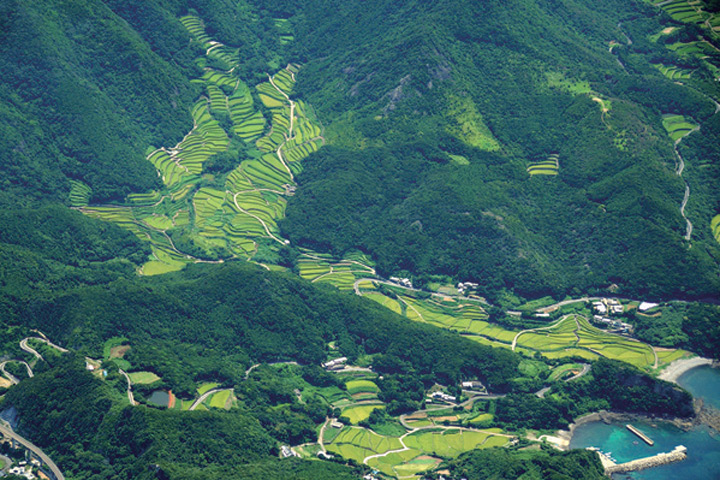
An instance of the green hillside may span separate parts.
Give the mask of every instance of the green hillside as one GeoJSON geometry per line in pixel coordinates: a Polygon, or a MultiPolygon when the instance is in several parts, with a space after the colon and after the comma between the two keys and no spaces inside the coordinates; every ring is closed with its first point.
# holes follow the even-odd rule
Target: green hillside
{"type": "Polygon", "coordinates": [[[351,479],[366,475],[419,480],[423,472],[472,478],[514,473],[532,478],[602,478],[598,457],[587,452],[551,453],[538,445],[536,432],[565,428],[578,416],[601,409],[655,416],[691,417],[693,400],[682,388],[654,378],[670,361],[695,355],[718,356],[720,271],[720,55],[718,2],[472,0],[50,0],[39,2],[8,0],[0,3],[0,308],[1,354],[8,369],[0,378],[0,409],[17,408],[17,430],[52,456],[69,479],[351,479]],[[613,296],[623,301],[623,332],[593,320],[585,297],[613,296]],[[637,311],[641,300],[672,301],[647,314],[637,311]]]}
{"type": "MultiPolygon", "coordinates": [[[[720,97],[713,75],[720,59],[716,51],[694,60],[665,47],[695,34],[717,44],[713,31],[681,26],[669,35],[656,35],[675,23],[653,6],[639,2],[604,2],[589,9],[576,0],[556,9],[532,2],[485,2],[481,14],[470,1],[410,2],[388,15],[381,14],[383,1],[364,8],[361,21],[333,21],[344,41],[328,43],[326,35],[298,36],[298,42],[323,58],[307,62],[297,90],[316,106],[325,122],[328,142],[339,150],[319,152],[299,179],[301,187],[288,204],[288,217],[280,226],[292,242],[316,248],[323,246],[338,254],[349,248],[365,248],[377,262],[378,271],[386,277],[407,269],[419,280],[439,273],[481,283],[486,296],[506,287],[529,296],[601,289],[614,284],[621,295],[704,296],[717,292],[718,246],[708,226],[718,210],[717,196],[700,192],[717,183],[714,166],[696,173],[699,161],[687,167],[692,192],[686,213],[696,228],[689,243],[683,240],[684,224],[679,208],[684,188],[674,169],[676,157],[665,134],[666,114],[682,115],[702,130],[718,121],[711,98],[720,97]],[[472,111],[500,149],[468,141],[456,122],[469,120],[472,111]],[[695,71],[678,86],[655,66],[660,59],[695,71]],[[462,116],[456,116],[458,91],[467,107],[462,116]],[[432,19],[433,30],[417,18],[432,19]],[[454,160],[462,156],[467,166],[454,160]]],[[[299,30],[323,25],[319,11],[305,4],[299,16],[299,30]]],[[[713,134],[690,137],[681,147],[698,141],[712,143],[713,134]]],[[[338,15],[354,16],[353,2],[343,2],[338,15]]]]}

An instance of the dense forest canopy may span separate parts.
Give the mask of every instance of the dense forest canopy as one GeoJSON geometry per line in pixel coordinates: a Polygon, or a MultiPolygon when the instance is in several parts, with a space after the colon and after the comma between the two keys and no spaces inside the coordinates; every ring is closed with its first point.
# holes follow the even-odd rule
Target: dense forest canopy
{"type": "MultiPolygon", "coordinates": [[[[709,301],[672,304],[660,317],[629,313],[637,338],[664,347],[681,347],[709,357],[720,353],[720,275],[719,109],[716,1],[700,2],[701,22],[682,22],[658,6],[643,1],[351,0],[8,0],[0,4],[0,288],[0,320],[7,371],[21,382],[3,391],[2,407],[19,412],[18,430],[46,450],[72,479],[357,478],[371,471],[346,452],[329,461],[279,458],[281,446],[311,444],[331,417],[391,437],[405,431],[397,416],[427,408],[427,392],[450,392],[465,400],[459,382],[478,381],[494,395],[469,412],[451,410],[445,416],[478,414],[480,424],[510,431],[562,429],[577,416],[602,408],[655,416],[691,416],[693,400],[686,392],[625,363],[601,359],[578,381],[548,380],[562,360],[509,347],[518,330],[544,321],[506,315],[505,306],[540,297],[553,299],[611,294],[638,299],[709,301]],[[344,259],[328,269],[362,266],[344,285],[359,292],[362,275],[408,277],[426,301],[432,283],[477,282],[472,307],[510,338],[503,344],[408,320],[411,302],[386,285],[376,289],[400,306],[394,312],[372,301],[296,275],[310,257],[344,259]],[[279,137],[287,147],[295,118],[314,143],[291,171],[276,143],[267,147],[290,175],[281,192],[251,184],[259,204],[276,206],[277,227],[226,188],[234,170],[264,154],[242,135],[229,104],[240,97],[251,104],[258,136],[279,137]],[[209,118],[223,140],[182,193],[166,190],[167,178],[149,159],[153,152],[170,152],[209,118]],[[260,238],[244,257],[211,243],[218,239],[197,227],[204,212],[197,197],[212,191],[256,220],[260,238]],[[353,398],[346,381],[318,366],[341,355],[372,376],[374,410],[358,423],[325,397],[353,398]],[[161,390],[188,408],[203,387],[232,392],[233,398],[205,412],[148,407],[151,395],[161,390]],[[149,277],[143,266],[160,255],[158,238],[183,260],[177,272],[149,277]],[[63,354],[35,338],[42,361],[20,348],[19,340],[42,333],[71,351],[63,354]],[[123,221],[111,223],[84,214],[85,206],[124,209],[123,221]],[[125,369],[150,381],[132,384],[139,406],[132,406],[125,369]],[[233,63],[207,53],[220,45],[236,53],[233,63]],[[183,206],[187,222],[170,232],[162,222],[175,222],[183,206]],[[129,193],[151,199],[130,210],[129,193]],[[222,86],[202,80],[221,71],[222,86]],[[277,97],[261,97],[263,81],[277,97]],[[19,359],[33,363],[33,379],[19,359]],[[292,77],[291,89],[274,84],[292,77]],[[207,107],[207,117],[196,115],[198,105],[207,107]],[[549,385],[547,399],[535,394],[549,385]],[[148,217],[157,222],[136,229],[148,217]]],[[[510,443],[507,448],[437,456],[453,478],[601,478],[602,469],[593,453],[532,451],[510,443]]],[[[213,208],[207,219],[240,230],[226,207],[213,208]]]]}

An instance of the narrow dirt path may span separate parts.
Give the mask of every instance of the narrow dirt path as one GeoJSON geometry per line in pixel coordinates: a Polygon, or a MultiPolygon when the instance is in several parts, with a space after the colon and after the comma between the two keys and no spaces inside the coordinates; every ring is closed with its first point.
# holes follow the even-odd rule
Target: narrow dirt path
{"type": "Polygon", "coordinates": [[[127,382],[127,396],[130,403],[130,405],[134,406],[138,405],[134,398],[134,396],[132,390],[132,384],[131,380],[129,376],[124,370],[120,369],[119,368],[119,373],[123,376],[124,376],[127,382]]]}

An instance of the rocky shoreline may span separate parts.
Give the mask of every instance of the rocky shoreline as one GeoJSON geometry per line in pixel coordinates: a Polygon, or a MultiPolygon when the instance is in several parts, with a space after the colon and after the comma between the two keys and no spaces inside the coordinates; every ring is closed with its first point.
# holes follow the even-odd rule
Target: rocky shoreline
{"type": "Polygon", "coordinates": [[[689,418],[671,417],[658,417],[620,412],[607,411],[603,410],[598,412],[594,412],[577,418],[573,423],[569,425],[567,430],[558,430],[554,436],[562,441],[555,444],[563,450],[568,450],[570,442],[576,428],[584,424],[601,421],[607,424],[615,422],[623,422],[632,423],[636,421],[643,421],[669,423],[682,430],[687,431],[699,425],[706,425],[720,433],[720,411],[704,404],[703,400],[695,399],[693,403],[695,415],[689,418]]]}

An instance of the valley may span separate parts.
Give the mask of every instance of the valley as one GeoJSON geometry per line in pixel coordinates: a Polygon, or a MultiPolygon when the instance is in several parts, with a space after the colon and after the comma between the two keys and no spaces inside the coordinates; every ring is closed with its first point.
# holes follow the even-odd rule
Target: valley
{"type": "Polygon", "coordinates": [[[0,60],[7,66],[1,103],[0,276],[0,398],[2,470],[16,466],[29,450],[42,464],[27,467],[60,480],[183,480],[272,478],[305,479],[545,478],[599,480],[606,473],[595,451],[568,450],[561,431],[583,416],[597,411],[689,424],[705,417],[676,379],[687,368],[713,364],[719,346],[720,222],[717,137],[720,133],[720,17],[716,1],[572,1],[554,7],[532,0],[478,4],[467,0],[424,2],[225,0],[85,0],[34,5],[13,0],[0,7],[0,60]]]}

